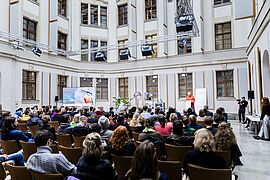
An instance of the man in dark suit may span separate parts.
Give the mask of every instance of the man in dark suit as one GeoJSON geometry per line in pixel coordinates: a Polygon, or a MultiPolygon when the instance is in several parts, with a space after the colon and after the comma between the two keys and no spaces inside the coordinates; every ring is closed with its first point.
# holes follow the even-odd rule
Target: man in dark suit
{"type": "Polygon", "coordinates": [[[239,114],[239,121],[241,124],[241,116],[243,120],[243,124],[245,121],[245,111],[248,104],[248,103],[245,99],[245,97],[242,97],[240,101],[240,99],[237,100],[239,105],[238,116],[239,114]]]}

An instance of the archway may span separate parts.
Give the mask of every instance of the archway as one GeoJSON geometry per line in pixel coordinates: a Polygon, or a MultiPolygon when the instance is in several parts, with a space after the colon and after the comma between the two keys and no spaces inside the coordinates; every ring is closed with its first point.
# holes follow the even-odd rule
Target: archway
{"type": "Polygon", "coordinates": [[[269,58],[269,54],[267,50],[265,50],[263,55],[262,72],[262,80],[263,92],[263,96],[265,97],[269,97],[270,99],[270,67],[269,58]]]}

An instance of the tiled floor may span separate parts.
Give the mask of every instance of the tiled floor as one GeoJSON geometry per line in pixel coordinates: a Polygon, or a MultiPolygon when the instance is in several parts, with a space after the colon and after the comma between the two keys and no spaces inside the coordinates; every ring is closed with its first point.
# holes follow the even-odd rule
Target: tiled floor
{"type": "Polygon", "coordinates": [[[243,155],[241,159],[244,165],[236,167],[234,173],[238,175],[239,176],[239,180],[270,180],[270,141],[257,140],[253,138],[253,134],[246,130],[244,125],[241,124],[236,121],[231,121],[232,126],[236,135],[238,143],[243,155]]]}

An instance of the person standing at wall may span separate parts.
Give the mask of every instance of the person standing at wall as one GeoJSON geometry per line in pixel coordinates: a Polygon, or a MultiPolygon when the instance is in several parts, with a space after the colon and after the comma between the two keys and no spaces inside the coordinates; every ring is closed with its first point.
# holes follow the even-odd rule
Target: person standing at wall
{"type": "Polygon", "coordinates": [[[239,114],[239,120],[240,124],[242,121],[241,120],[241,116],[243,120],[243,124],[245,121],[245,111],[248,104],[248,103],[245,99],[245,97],[242,97],[240,101],[240,99],[237,100],[239,105],[238,116],[239,114]]]}
{"type": "Polygon", "coordinates": [[[188,92],[187,94],[186,101],[191,101],[191,107],[193,112],[195,112],[195,106],[194,105],[195,101],[195,97],[190,93],[192,92],[188,92]]]}

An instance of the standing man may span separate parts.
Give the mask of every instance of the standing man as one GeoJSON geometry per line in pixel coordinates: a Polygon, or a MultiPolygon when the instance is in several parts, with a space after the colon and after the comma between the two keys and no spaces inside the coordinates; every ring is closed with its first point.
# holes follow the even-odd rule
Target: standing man
{"type": "Polygon", "coordinates": [[[190,93],[192,92],[188,92],[187,94],[188,96],[186,98],[187,101],[191,101],[191,107],[193,112],[195,112],[195,106],[194,105],[195,101],[195,97],[190,93]]]}
{"type": "Polygon", "coordinates": [[[242,97],[240,101],[240,99],[238,100],[239,108],[238,113],[239,117],[239,121],[241,124],[241,116],[243,119],[243,124],[245,121],[245,111],[248,104],[248,103],[245,99],[245,97],[242,97]]]}

